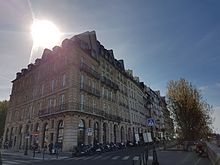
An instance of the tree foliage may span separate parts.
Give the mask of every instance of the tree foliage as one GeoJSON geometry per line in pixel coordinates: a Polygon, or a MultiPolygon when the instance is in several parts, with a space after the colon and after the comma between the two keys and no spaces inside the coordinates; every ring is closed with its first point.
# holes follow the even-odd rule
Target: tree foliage
{"type": "Polygon", "coordinates": [[[3,136],[5,123],[6,116],[8,107],[8,101],[4,100],[6,101],[0,101],[0,140],[2,136],[3,136]]]}
{"type": "Polygon", "coordinates": [[[184,79],[179,79],[181,80],[173,81],[173,80],[169,82],[167,87],[168,105],[170,109],[173,113],[178,127],[179,132],[178,132],[181,139],[186,140],[196,140],[202,138],[207,137],[207,134],[209,134],[211,130],[212,118],[211,119],[212,106],[211,106],[205,101],[203,99],[200,91],[189,82],[188,81],[184,79]]]}

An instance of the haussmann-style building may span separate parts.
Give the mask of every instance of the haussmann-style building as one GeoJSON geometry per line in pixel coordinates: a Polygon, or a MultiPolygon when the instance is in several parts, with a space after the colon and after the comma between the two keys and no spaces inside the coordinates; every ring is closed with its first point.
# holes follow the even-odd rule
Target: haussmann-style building
{"type": "Polygon", "coordinates": [[[60,47],[56,46],[51,50],[45,49],[41,59],[36,59],[34,64],[29,64],[27,68],[23,69],[16,74],[16,79],[12,81],[13,85],[10,100],[9,109],[7,115],[3,141],[8,143],[10,148],[17,150],[24,149],[27,144],[28,148],[34,143],[36,143],[42,148],[52,142],[61,144],[63,151],[70,151],[76,146],[80,144],[88,144],[101,143],[134,141],[137,135],[151,131],[146,122],[147,118],[154,116],[157,124],[153,131],[154,136],[159,136],[158,132],[162,132],[165,129],[162,109],[159,105],[159,101],[160,95],[139,81],[138,77],[133,76],[132,70],[126,70],[124,66],[124,61],[115,59],[113,51],[105,49],[97,39],[94,31],[77,35],[70,39],[65,39],[60,47]]]}

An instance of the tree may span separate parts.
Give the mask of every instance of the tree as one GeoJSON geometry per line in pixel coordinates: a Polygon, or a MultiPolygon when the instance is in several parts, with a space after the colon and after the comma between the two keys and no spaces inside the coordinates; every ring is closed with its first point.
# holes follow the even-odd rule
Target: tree
{"type": "Polygon", "coordinates": [[[4,100],[6,101],[0,101],[0,140],[2,137],[4,132],[5,122],[6,117],[7,113],[8,105],[8,101],[4,100]]]}
{"type": "Polygon", "coordinates": [[[212,106],[211,106],[205,101],[203,99],[200,91],[189,82],[188,81],[184,79],[179,79],[181,80],[173,81],[173,80],[168,83],[167,90],[168,105],[170,109],[173,113],[178,127],[179,133],[179,137],[183,140],[195,140],[207,137],[211,130],[212,118],[211,119],[212,106]]]}

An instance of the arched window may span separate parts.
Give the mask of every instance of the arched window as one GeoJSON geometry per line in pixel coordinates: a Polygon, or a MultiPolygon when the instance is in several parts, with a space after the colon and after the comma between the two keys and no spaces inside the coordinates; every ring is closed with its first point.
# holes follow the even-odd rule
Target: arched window
{"type": "Polygon", "coordinates": [[[131,141],[132,141],[131,128],[128,128],[128,140],[131,141]]]}
{"type": "Polygon", "coordinates": [[[78,136],[77,137],[78,145],[83,144],[84,144],[85,136],[85,122],[82,120],[79,121],[78,130],[78,136]]]}
{"type": "Polygon", "coordinates": [[[95,122],[94,125],[94,144],[98,143],[99,141],[99,126],[98,122],[95,122]]]}
{"type": "Polygon", "coordinates": [[[48,132],[49,128],[48,123],[45,123],[43,130],[43,136],[42,147],[44,147],[49,144],[48,137],[49,139],[49,130],[48,132]]]}
{"type": "Polygon", "coordinates": [[[57,133],[57,143],[58,141],[61,145],[63,142],[63,136],[64,128],[64,124],[63,120],[61,120],[58,122],[57,133]]]}
{"type": "Polygon", "coordinates": [[[113,130],[114,136],[114,143],[118,142],[117,141],[117,125],[114,125],[114,132],[113,130]]]}
{"type": "Polygon", "coordinates": [[[103,143],[106,143],[107,141],[107,124],[105,122],[103,125],[103,143]]]}
{"type": "Polygon", "coordinates": [[[125,140],[124,136],[125,137],[124,127],[121,127],[121,142],[124,142],[125,140]]]}

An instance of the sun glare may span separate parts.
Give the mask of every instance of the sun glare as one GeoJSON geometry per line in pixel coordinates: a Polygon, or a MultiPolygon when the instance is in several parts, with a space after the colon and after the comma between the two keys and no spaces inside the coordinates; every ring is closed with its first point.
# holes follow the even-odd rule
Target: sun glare
{"type": "Polygon", "coordinates": [[[31,27],[31,32],[33,40],[33,46],[36,47],[50,48],[54,46],[59,43],[60,38],[61,34],[59,30],[56,26],[55,24],[50,21],[46,20],[34,20],[34,21],[31,27]]]}

